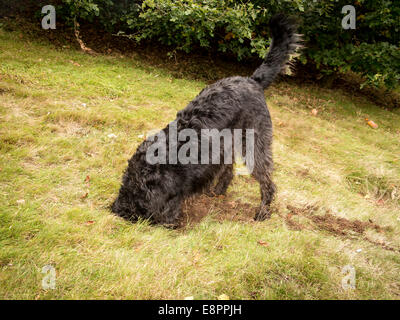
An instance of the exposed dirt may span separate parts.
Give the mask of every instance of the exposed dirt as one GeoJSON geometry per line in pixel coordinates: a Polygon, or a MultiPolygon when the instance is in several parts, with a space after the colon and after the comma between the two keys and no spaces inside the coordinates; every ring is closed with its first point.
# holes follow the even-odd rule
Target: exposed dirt
{"type": "Polygon", "coordinates": [[[300,223],[292,219],[292,215],[288,214],[285,218],[285,222],[289,229],[297,231],[300,231],[307,228],[307,227],[300,223]]]}
{"type": "Polygon", "coordinates": [[[358,220],[349,220],[345,218],[337,217],[330,212],[330,210],[325,210],[325,214],[319,215],[313,214],[320,209],[313,205],[308,205],[302,208],[295,207],[287,204],[287,209],[291,212],[286,216],[286,221],[291,220],[292,215],[300,215],[306,217],[314,226],[314,228],[327,231],[334,234],[344,236],[350,235],[352,233],[362,234],[368,229],[373,229],[379,232],[383,232],[383,228],[376,224],[371,221],[365,222],[358,220]]]}
{"type": "Polygon", "coordinates": [[[319,207],[312,205],[308,205],[302,208],[291,206],[293,205],[287,205],[287,209],[289,210],[291,215],[307,215],[312,214],[319,209],[319,207]]]}
{"type": "Polygon", "coordinates": [[[374,229],[379,232],[382,231],[381,227],[373,223],[369,222],[364,222],[357,220],[352,221],[344,218],[336,217],[329,213],[324,214],[326,215],[318,216],[319,215],[314,216],[310,216],[310,219],[321,229],[326,230],[330,232],[343,235],[347,235],[349,231],[353,231],[362,235],[367,228],[374,229]]]}
{"type": "Polygon", "coordinates": [[[365,237],[364,239],[374,245],[379,246],[384,249],[389,251],[400,252],[400,249],[396,248],[393,247],[389,245],[383,241],[377,241],[372,239],[368,237],[365,237]]]}
{"type": "Polygon", "coordinates": [[[372,229],[379,233],[382,233],[390,228],[386,227],[383,227],[375,223],[371,220],[365,222],[358,220],[351,220],[335,216],[329,209],[322,209],[314,205],[309,205],[302,207],[297,207],[290,205],[286,205],[289,212],[284,218],[285,222],[289,229],[300,231],[305,229],[312,230],[321,230],[326,231],[333,235],[348,238],[357,238],[363,235],[362,239],[367,241],[386,250],[400,252],[400,249],[392,247],[383,241],[377,241],[370,238],[365,235],[365,231],[372,229]],[[307,225],[305,225],[293,220],[293,216],[300,216],[307,220],[307,225]],[[322,210],[326,212],[321,215],[315,213],[322,210]]]}
{"type": "Polygon", "coordinates": [[[231,221],[252,222],[257,209],[259,209],[256,206],[233,199],[231,195],[210,197],[211,196],[202,195],[186,200],[183,206],[183,210],[184,216],[183,221],[183,225],[194,224],[198,223],[206,216],[213,212],[218,213],[214,216],[217,221],[222,221],[227,220],[231,221]]]}
{"type": "MultiPolygon", "coordinates": [[[[395,248],[382,241],[378,242],[364,235],[367,230],[374,230],[379,233],[382,233],[389,228],[380,226],[371,220],[367,221],[353,220],[335,216],[329,209],[324,209],[314,205],[307,205],[303,207],[297,207],[290,205],[285,206],[290,213],[282,213],[282,210],[275,205],[272,205],[272,214],[277,214],[283,218],[288,228],[295,231],[310,230],[320,230],[325,231],[335,236],[349,238],[353,239],[362,236],[363,239],[386,250],[400,252],[400,249],[395,248]],[[324,214],[319,214],[322,210],[324,214]],[[297,221],[302,219],[302,222],[297,221]]],[[[213,213],[213,218],[218,221],[236,221],[244,223],[253,223],[253,218],[258,208],[252,204],[242,202],[234,199],[235,194],[227,194],[229,195],[210,197],[212,196],[202,195],[186,200],[182,208],[184,214],[181,227],[183,227],[200,223],[208,214],[213,213]]]]}

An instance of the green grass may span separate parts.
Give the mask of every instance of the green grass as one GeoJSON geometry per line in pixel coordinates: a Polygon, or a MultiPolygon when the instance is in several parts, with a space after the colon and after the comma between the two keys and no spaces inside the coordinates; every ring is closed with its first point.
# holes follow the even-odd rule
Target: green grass
{"type": "MultiPolygon", "coordinates": [[[[276,164],[275,179],[278,189],[272,219],[261,223],[252,222],[246,209],[256,207],[259,201],[258,185],[250,177],[236,176],[226,198],[208,199],[207,216],[176,231],[143,223],[131,224],[111,214],[106,208],[116,196],[125,164],[148,130],[165,126],[206,84],[200,81],[175,78],[168,70],[156,68],[144,60],[113,55],[92,57],[72,49],[54,47],[46,42],[34,41],[0,29],[0,107],[0,299],[115,299],[182,299],[190,295],[197,299],[215,299],[223,293],[234,299],[398,299],[400,295],[400,213],[400,112],[381,109],[365,100],[338,90],[328,90],[309,85],[276,84],[266,94],[275,127],[274,156],[276,164]],[[56,290],[42,290],[42,268],[47,264],[56,268],[56,290]],[[342,267],[352,265],[356,271],[356,289],[342,289],[342,267]],[[361,232],[354,232],[339,223],[356,220],[377,225],[381,229],[367,228],[361,232]],[[365,124],[366,116],[380,125],[376,131],[365,124]],[[322,219],[330,214],[334,216],[336,225],[322,219]],[[310,114],[313,107],[318,110],[317,116],[310,114]],[[90,184],[84,181],[89,175],[90,184]]],[[[195,215],[198,207],[194,206],[189,213],[195,215]]]]}

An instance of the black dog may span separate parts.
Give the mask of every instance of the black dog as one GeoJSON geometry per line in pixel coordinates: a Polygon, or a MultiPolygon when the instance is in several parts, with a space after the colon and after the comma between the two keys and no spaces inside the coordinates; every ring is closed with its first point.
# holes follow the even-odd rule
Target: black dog
{"type": "MultiPolygon", "coordinates": [[[[161,131],[165,135],[166,149],[155,153],[157,157],[170,153],[172,138],[170,132],[171,127],[174,122],[178,133],[185,129],[193,129],[201,136],[201,129],[242,129],[242,145],[246,145],[245,129],[254,129],[254,168],[251,175],[260,183],[261,193],[261,206],[254,219],[261,221],[270,217],[269,207],[276,189],[271,179],[273,164],[271,149],[272,137],[272,125],[270,115],[265,102],[264,91],[273,81],[299,46],[300,39],[296,32],[294,22],[279,13],[271,19],[270,26],[272,37],[272,44],[264,61],[251,77],[232,77],[223,79],[206,88],[184,109],[178,112],[176,120],[161,131]]],[[[122,217],[135,222],[140,217],[167,226],[175,227],[180,223],[182,201],[189,196],[202,192],[211,187],[213,181],[218,178],[213,194],[224,194],[233,178],[232,163],[202,164],[200,156],[194,157],[190,163],[174,162],[168,155],[165,163],[149,163],[147,156],[149,149],[157,142],[161,142],[160,137],[145,140],[138,148],[136,152],[128,162],[128,167],[124,174],[119,194],[112,206],[112,211],[122,217]]],[[[224,138],[225,145],[218,150],[221,155],[225,152],[235,152],[231,143],[226,145],[224,138]]],[[[187,141],[175,141],[178,152],[187,141]]],[[[199,141],[192,141],[196,146],[200,146],[199,141]]]]}

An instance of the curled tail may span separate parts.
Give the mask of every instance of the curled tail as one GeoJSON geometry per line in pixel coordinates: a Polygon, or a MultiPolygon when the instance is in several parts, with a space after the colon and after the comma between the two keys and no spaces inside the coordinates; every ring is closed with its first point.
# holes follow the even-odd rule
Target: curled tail
{"type": "Polygon", "coordinates": [[[282,14],[277,14],[271,18],[269,24],[272,35],[272,42],[268,53],[260,67],[256,69],[251,78],[256,81],[265,89],[270,85],[285,66],[289,59],[290,55],[294,53],[302,45],[298,44],[301,40],[300,35],[296,34],[297,27],[293,20],[286,17],[282,14]]]}

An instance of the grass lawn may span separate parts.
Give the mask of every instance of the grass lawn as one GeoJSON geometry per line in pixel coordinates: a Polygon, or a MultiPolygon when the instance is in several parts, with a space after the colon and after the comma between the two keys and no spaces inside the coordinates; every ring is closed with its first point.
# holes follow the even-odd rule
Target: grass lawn
{"type": "Polygon", "coordinates": [[[179,230],[170,230],[143,222],[132,224],[112,215],[107,208],[116,196],[127,161],[148,131],[165,126],[205,86],[205,82],[176,77],[171,73],[140,59],[110,55],[88,56],[74,49],[55,47],[44,41],[32,41],[19,32],[0,30],[0,299],[182,299],[191,295],[196,299],[215,299],[224,293],[232,299],[400,299],[400,110],[388,111],[342,91],[324,89],[311,85],[277,84],[265,93],[274,123],[274,156],[276,167],[274,178],[278,189],[271,220],[260,223],[251,221],[260,197],[257,182],[248,176],[236,176],[226,197],[214,198],[200,197],[185,205],[187,225],[179,230]],[[56,269],[56,285],[54,290],[42,288],[42,267],[50,264],[56,269]],[[348,265],[355,269],[355,289],[344,289],[341,282],[349,275],[342,269],[348,265]],[[374,130],[366,124],[365,117],[374,120],[380,127],[374,130]]]}

